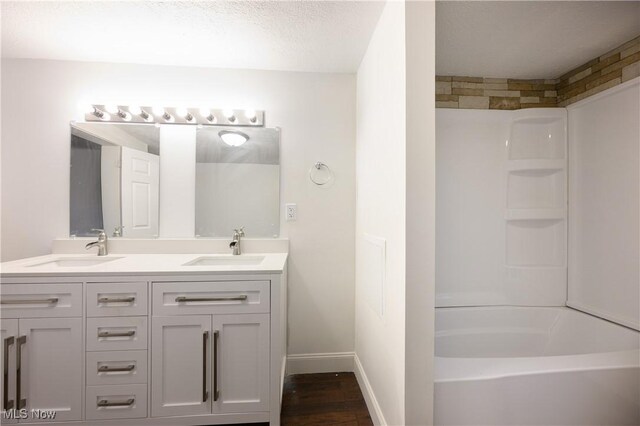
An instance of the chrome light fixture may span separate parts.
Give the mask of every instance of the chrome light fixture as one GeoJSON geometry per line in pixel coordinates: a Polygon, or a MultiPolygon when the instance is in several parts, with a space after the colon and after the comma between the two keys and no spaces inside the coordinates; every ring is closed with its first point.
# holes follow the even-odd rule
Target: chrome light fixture
{"type": "Polygon", "coordinates": [[[261,127],[265,126],[265,115],[264,111],[248,109],[244,110],[200,108],[180,107],[145,106],[139,105],[93,104],[83,107],[86,121],[111,122],[149,124],[180,124],[203,125],[232,126],[261,127]]]}

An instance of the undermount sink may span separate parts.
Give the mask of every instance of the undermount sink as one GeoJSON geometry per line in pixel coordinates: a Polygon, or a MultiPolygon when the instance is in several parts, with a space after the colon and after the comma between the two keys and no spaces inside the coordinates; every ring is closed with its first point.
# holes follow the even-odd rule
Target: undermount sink
{"type": "Polygon", "coordinates": [[[76,258],[61,258],[30,265],[27,267],[41,267],[45,266],[50,267],[59,267],[63,268],[70,267],[86,267],[98,265],[117,260],[122,258],[120,257],[111,257],[103,258],[97,257],[93,258],[85,257],[80,257],[76,258]]]}
{"type": "Polygon", "coordinates": [[[247,265],[258,265],[262,263],[265,257],[263,256],[249,256],[245,255],[233,256],[228,255],[226,256],[209,256],[199,257],[182,265],[185,266],[204,266],[247,265]]]}

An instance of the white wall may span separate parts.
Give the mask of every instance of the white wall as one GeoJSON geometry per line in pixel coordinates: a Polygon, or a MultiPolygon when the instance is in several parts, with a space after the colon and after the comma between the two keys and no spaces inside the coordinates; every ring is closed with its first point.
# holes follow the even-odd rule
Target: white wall
{"type": "Polygon", "coordinates": [[[433,311],[435,222],[434,215],[435,181],[434,92],[434,66],[435,16],[433,2],[387,2],[358,72],[357,87],[357,137],[356,160],[357,188],[356,221],[356,368],[375,423],[394,425],[432,423],[432,413],[433,311]],[[408,223],[416,228],[407,229],[408,223]]]}
{"type": "Polygon", "coordinates": [[[405,8],[402,2],[388,2],[383,11],[357,74],[357,128],[356,161],[357,186],[356,221],[356,354],[387,424],[398,425],[404,424],[405,310],[405,213],[406,130],[405,91],[406,76],[405,61],[405,8]],[[382,293],[382,317],[368,302],[371,298],[368,293],[376,291],[373,283],[364,280],[368,268],[377,268],[376,260],[366,257],[367,234],[386,240],[385,278],[382,293]]]}
{"type": "Polygon", "coordinates": [[[77,116],[77,102],[164,103],[168,105],[180,104],[265,109],[268,127],[282,126],[281,153],[281,201],[298,203],[298,222],[282,222],[281,235],[290,238],[289,291],[289,352],[293,354],[327,352],[348,352],[354,349],[354,278],[355,122],[355,75],[214,69],[55,61],[2,59],[2,193],[1,256],[3,261],[50,253],[52,238],[69,236],[69,121],[77,116]],[[307,171],[317,161],[323,161],[335,171],[336,181],[330,188],[318,188],[309,181],[307,171]]]}
{"type": "Polygon", "coordinates": [[[410,425],[424,425],[433,423],[433,393],[435,321],[436,177],[435,91],[435,1],[412,1],[406,3],[406,145],[406,278],[405,311],[406,333],[405,374],[405,424],[410,425]]]}
{"type": "Polygon", "coordinates": [[[568,305],[640,330],[640,102],[640,77],[567,107],[569,119],[570,196],[569,205],[569,280],[568,305]]]}
{"type": "Polygon", "coordinates": [[[159,137],[160,145],[160,183],[159,228],[159,236],[165,238],[193,238],[195,233],[196,175],[196,127],[185,125],[165,125],[160,127],[159,137]]]}

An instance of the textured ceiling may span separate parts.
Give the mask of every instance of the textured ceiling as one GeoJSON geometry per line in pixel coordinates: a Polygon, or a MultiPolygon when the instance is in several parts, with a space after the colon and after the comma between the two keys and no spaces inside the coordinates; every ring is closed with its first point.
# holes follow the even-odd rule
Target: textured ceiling
{"type": "Polygon", "coordinates": [[[2,19],[2,57],[28,58],[214,67],[329,72],[355,72],[363,56],[384,4],[380,2],[308,1],[183,1],[65,2],[3,1],[1,5],[2,19]]]}
{"type": "Polygon", "coordinates": [[[499,2],[477,1],[439,1],[436,7],[436,71],[438,75],[455,75],[506,78],[554,78],[610,50],[640,34],[640,1],[511,1],[499,2]]]}

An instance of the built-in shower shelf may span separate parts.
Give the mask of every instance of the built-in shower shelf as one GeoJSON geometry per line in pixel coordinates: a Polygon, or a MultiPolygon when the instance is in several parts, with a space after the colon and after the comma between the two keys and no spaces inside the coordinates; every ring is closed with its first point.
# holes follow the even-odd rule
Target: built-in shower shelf
{"type": "Polygon", "coordinates": [[[524,159],[520,160],[509,160],[507,163],[507,169],[509,172],[528,171],[557,171],[564,170],[566,162],[564,159],[524,159]]]}
{"type": "Polygon", "coordinates": [[[564,220],[566,217],[566,209],[507,209],[505,215],[505,220],[510,221],[539,220],[564,220]]]}

